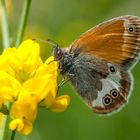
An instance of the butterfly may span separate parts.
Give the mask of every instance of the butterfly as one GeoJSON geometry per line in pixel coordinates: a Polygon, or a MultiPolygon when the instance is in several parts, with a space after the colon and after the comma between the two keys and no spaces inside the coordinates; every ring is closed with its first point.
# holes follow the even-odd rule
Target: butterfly
{"type": "Polygon", "coordinates": [[[53,55],[58,62],[59,68],[60,73],[65,76],[69,79],[79,95],[80,95],[85,102],[95,113],[100,114],[109,114],[115,111],[120,109],[123,105],[127,103],[130,95],[132,91],[133,79],[130,71],[139,59],[140,45],[140,18],[135,16],[127,15],[126,16],[122,16],[114,18],[108,21],[102,23],[92,28],[83,34],[76,40],[67,48],[60,48],[58,45],[54,47],[53,51],[53,55]]]}

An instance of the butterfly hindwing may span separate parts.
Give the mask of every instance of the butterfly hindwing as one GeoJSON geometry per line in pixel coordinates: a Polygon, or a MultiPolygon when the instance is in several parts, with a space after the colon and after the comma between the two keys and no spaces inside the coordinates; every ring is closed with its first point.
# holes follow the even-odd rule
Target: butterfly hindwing
{"type": "Polygon", "coordinates": [[[111,63],[111,66],[114,66],[116,70],[116,71],[112,73],[111,71],[110,71],[108,76],[104,79],[101,80],[102,84],[102,90],[100,91],[98,91],[98,97],[93,101],[92,101],[91,105],[93,109],[94,112],[101,114],[108,114],[116,110],[121,109],[121,108],[124,104],[128,102],[129,97],[131,93],[132,82],[133,82],[131,78],[130,73],[126,72],[119,69],[113,65],[111,63]]]}
{"type": "Polygon", "coordinates": [[[72,83],[75,88],[80,96],[81,96],[88,106],[93,109],[93,111],[99,114],[107,114],[112,112],[118,109],[119,108],[128,101],[128,98],[130,94],[132,81],[129,72],[124,71],[124,70],[117,66],[111,63],[101,59],[93,57],[92,58],[88,56],[81,54],[77,56],[76,60],[73,66],[75,71],[74,76],[71,80],[72,83]],[[108,104],[104,103],[107,97],[109,101],[110,100],[108,104]],[[116,96],[113,94],[117,94],[116,96]]]}

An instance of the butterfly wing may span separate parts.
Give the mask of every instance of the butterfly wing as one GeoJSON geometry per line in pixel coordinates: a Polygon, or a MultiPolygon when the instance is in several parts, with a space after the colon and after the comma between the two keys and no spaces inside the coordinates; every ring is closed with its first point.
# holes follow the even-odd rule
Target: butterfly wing
{"type": "Polygon", "coordinates": [[[93,110],[95,112],[101,114],[107,114],[122,107],[122,105],[126,103],[131,92],[131,88],[132,82],[131,75],[129,71],[130,67],[131,67],[135,64],[139,57],[140,47],[140,19],[135,16],[121,16],[108,21],[96,26],[85,33],[81,37],[75,41],[70,45],[70,49],[66,50],[71,54],[75,54],[76,59],[74,63],[75,74],[73,79],[71,79],[72,83],[80,95],[85,101],[93,110]]]}
{"type": "Polygon", "coordinates": [[[132,82],[133,82],[129,73],[124,71],[120,71],[116,66],[116,70],[117,69],[115,73],[109,73],[109,74],[106,78],[101,80],[102,84],[102,90],[100,91],[98,91],[98,95],[96,99],[91,102],[90,106],[92,107],[93,111],[99,114],[108,114],[113,112],[119,109],[121,109],[124,104],[127,103],[131,93],[132,87],[132,82]]]}
{"type": "Polygon", "coordinates": [[[129,72],[123,70],[118,67],[118,66],[111,63],[107,61],[97,58],[93,58],[86,56],[88,55],[79,54],[76,59],[76,60],[73,65],[74,76],[70,79],[73,85],[79,94],[89,107],[93,109],[93,111],[99,114],[108,114],[120,108],[124,104],[128,101],[128,98],[131,92],[131,88],[132,82],[133,82],[129,73],[129,72]]]}
{"type": "Polygon", "coordinates": [[[70,46],[70,52],[73,53],[82,53],[87,54],[91,56],[95,56],[106,60],[112,63],[120,66],[124,69],[126,70],[130,68],[138,59],[140,50],[140,18],[139,18],[135,16],[121,16],[105,22],[91,29],[85,33],[77,40],[73,42],[70,46]]]}

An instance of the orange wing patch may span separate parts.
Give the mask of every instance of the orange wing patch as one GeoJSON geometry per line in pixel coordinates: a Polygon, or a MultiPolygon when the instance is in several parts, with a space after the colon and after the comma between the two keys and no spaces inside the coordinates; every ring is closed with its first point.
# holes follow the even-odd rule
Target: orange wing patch
{"type": "Polygon", "coordinates": [[[70,51],[73,52],[79,51],[81,53],[87,54],[91,56],[94,56],[99,57],[108,61],[114,64],[121,66],[126,69],[129,69],[138,58],[140,49],[140,20],[138,17],[134,16],[123,16],[121,17],[115,18],[113,19],[96,26],[85,33],[77,40],[72,43],[70,51]]]}

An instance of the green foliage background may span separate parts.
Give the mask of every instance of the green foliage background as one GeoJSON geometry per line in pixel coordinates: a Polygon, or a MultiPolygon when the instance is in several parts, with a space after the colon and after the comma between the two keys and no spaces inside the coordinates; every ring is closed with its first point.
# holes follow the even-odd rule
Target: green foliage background
{"type": "MultiPolygon", "coordinates": [[[[119,112],[114,114],[110,116],[103,117],[97,115],[90,110],[75,93],[76,93],[72,87],[69,83],[60,89],[60,94],[69,94],[71,97],[71,102],[66,112],[62,113],[54,113],[43,109],[39,110],[37,118],[34,124],[33,133],[26,139],[31,140],[133,140],[131,139],[140,140],[140,74],[140,63],[138,63],[136,67],[132,70],[134,77],[134,89],[131,97],[128,104],[119,112]]],[[[75,39],[79,37],[79,35],[95,25],[99,23],[117,16],[129,14],[134,15],[140,16],[140,0],[116,0],[118,1],[110,0],[42,0],[40,1],[36,0],[32,0],[32,2],[26,30],[24,39],[31,38],[41,38],[43,39],[50,38],[54,40],[63,47],[67,46],[75,39]]],[[[21,12],[23,1],[13,0],[11,3],[11,9],[8,16],[9,18],[11,32],[14,40],[15,32],[17,28],[18,22],[21,12]]],[[[41,43],[41,55],[44,60],[51,55],[51,47],[46,44],[41,43]]],[[[20,135],[18,135],[17,140],[20,139],[20,135]]]]}

